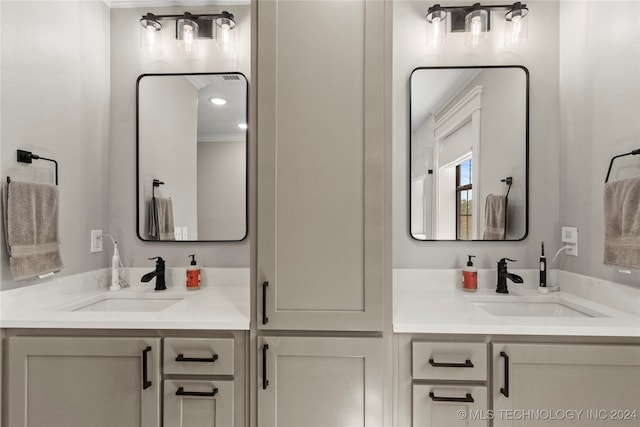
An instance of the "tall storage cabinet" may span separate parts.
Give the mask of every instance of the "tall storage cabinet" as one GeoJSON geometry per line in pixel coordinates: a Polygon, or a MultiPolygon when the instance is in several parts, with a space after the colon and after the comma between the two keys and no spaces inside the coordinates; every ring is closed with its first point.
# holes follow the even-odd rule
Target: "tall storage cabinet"
{"type": "Polygon", "coordinates": [[[380,331],[383,325],[383,173],[385,38],[385,3],[380,1],[280,1],[257,1],[257,86],[258,100],[257,123],[258,175],[258,328],[275,330],[380,331]]]}

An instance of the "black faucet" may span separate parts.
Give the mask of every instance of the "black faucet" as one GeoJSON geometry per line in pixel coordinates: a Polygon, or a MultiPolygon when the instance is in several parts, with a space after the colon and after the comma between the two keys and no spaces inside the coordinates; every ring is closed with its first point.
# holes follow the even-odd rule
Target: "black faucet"
{"type": "Polygon", "coordinates": [[[148,282],[155,277],[156,279],[156,285],[154,290],[157,291],[166,290],[165,277],[165,261],[160,257],[153,257],[148,260],[156,260],[155,271],[145,274],[141,279],[142,282],[148,282]]]}
{"type": "Polygon", "coordinates": [[[508,278],[510,280],[514,283],[523,283],[523,278],[518,275],[507,272],[507,261],[516,262],[516,260],[506,258],[502,258],[497,264],[497,286],[496,293],[508,293],[507,283],[506,279],[508,278]]]}

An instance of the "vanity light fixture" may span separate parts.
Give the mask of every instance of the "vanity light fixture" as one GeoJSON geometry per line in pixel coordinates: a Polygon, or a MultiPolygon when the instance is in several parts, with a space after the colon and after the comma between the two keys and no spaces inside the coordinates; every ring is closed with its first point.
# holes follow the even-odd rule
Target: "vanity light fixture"
{"type": "Polygon", "coordinates": [[[215,97],[210,99],[210,102],[215,105],[222,106],[220,105],[224,105],[227,103],[227,99],[215,97]]]}
{"type": "Polygon", "coordinates": [[[232,51],[235,38],[234,30],[236,26],[233,14],[224,11],[218,14],[207,14],[195,15],[188,12],[177,15],[157,15],[150,13],[144,14],[140,20],[141,28],[141,45],[150,50],[157,48],[159,34],[163,28],[161,20],[175,20],[175,37],[178,41],[178,45],[188,54],[195,52],[195,42],[199,39],[217,39],[218,49],[226,53],[232,51]]]}
{"type": "Polygon", "coordinates": [[[527,37],[528,9],[525,4],[518,2],[511,5],[483,5],[476,3],[470,6],[442,6],[438,4],[429,7],[426,17],[427,27],[427,47],[438,48],[446,41],[447,24],[450,20],[450,32],[466,32],[466,44],[471,47],[476,47],[480,45],[482,39],[486,38],[491,28],[491,9],[498,9],[507,10],[505,16],[505,31],[504,42],[506,46],[513,46],[525,41],[527,37]]]}

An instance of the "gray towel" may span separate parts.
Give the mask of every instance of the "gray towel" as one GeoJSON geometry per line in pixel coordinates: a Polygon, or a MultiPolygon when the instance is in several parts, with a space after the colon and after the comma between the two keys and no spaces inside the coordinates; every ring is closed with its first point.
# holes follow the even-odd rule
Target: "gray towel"
{"type": "Polygon", "coordinates": [[[59,271],[63,266],[60,253],[59,242],[58,217],[58,187],[54,185],[13,181],[3,186],[3,218],[7,248],[10,256],[10,268],[13,278],[18,280],[36,277],[43,274],[59,271]]]}
{"type": "Polygon", "coordinates": [[[485,219],[484,217],[485,227],[483,236],[483,240],[504,240],[506,231],[506,207],[507,200],[506,196],[501,196],[490,194],[486,197],[485,206],[485,219]]]}
{"type": "Polygon", "coordinates": [[[164,198],[152,198],[150,202],[149,209],[150,216],[149,219],[149,235],[156,240],[175,240],[175,235],[173,215],[172,200],[164,198]]]}
{"type": "Polygon", "coordinates": [[[606,183],[604,191],[604,210],[605,232],[604,264],[613,265],[630,268],[640,268],[640,176],[606,183]]]}

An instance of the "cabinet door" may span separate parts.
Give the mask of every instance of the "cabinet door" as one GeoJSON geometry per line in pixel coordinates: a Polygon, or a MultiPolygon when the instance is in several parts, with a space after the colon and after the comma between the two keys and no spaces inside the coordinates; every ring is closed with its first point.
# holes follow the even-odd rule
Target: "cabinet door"
{"type": "Polygon", "coordinates": [[[196,380],[164,380],[164,427],[199,427],[234,426],[234,385],[232,380],[218,380],[214,381],[196,380]]]}
{"type": "Polygon", "coordinates": [[[608,345],[494,344],[493,357],[493,390],[494,426],[540,427],[545,426],[615,427],[640,425],[640,346],[608,345]]]}
{"type": "Polygon", "coordinates": [[[8,388],[11,392],[7,395],[8,425],[14,427],[22,426],[37,427],[65,426],[70,427],[148,427],[160,425],[160,339],[153,338],[10,337],[8,345],[8,388]]]}
{"type": "Polygon", "coordinates": [[[384,352],[382,338],[332,338],[264,337],[257,340],[260,351],[259,363],[261,367],[258,388],[258,427],[371,427],[382,426],[383,367],[382,356],[384,352]]]}
{"type": "Polygon", "coordinates": [[[483,386],[446,386],[436,385],[414,384],[413,389],[413,427],[487,427],[489,422],[487,415],[487,389],[483,386]]]}
{"type": "Polygon", "coordinates": [[[257,78],[258,104],[258,277],[260,283],[268,282],[260,296],[266,298],[259,306],[259,329],[336,330],[383,330],[382,302],[384,249],[383,199],[384,179],[383,165],[385,66],[385,2],[373,0],[336,1],[279,1],[258,2],[258,68],[257,78]]]}

